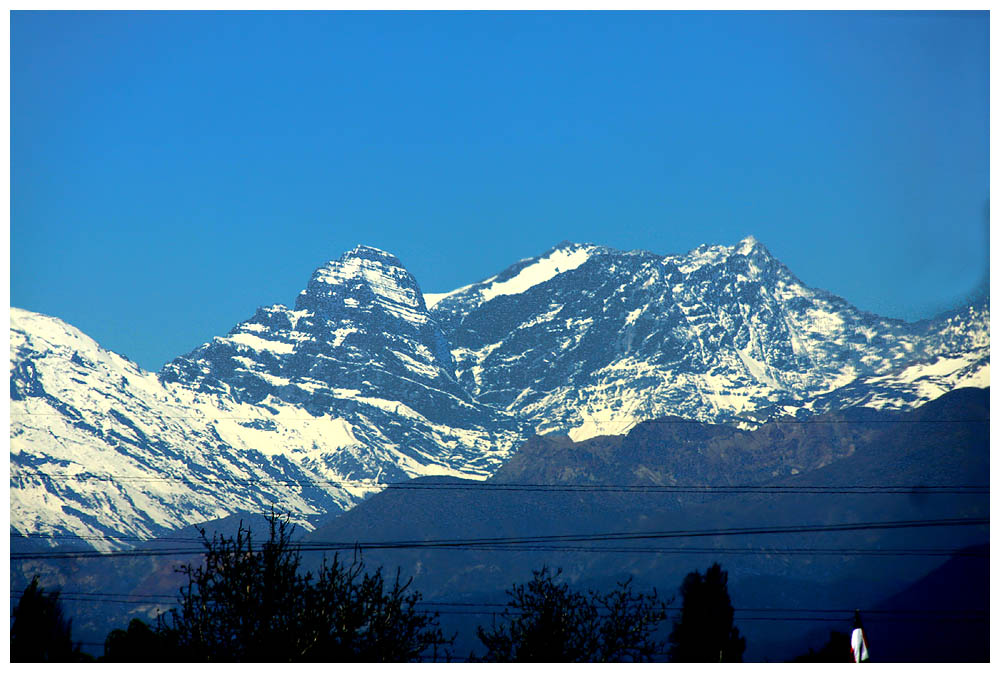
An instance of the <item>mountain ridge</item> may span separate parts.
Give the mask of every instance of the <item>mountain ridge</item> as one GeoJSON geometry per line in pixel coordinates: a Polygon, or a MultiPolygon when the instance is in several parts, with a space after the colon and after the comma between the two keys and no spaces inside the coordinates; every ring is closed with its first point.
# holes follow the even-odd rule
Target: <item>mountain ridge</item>
{"type": "MultiPolygon", "coordinates": [[[[460,381],[480,399],[528,418],[537,433],[570,432],[574,439],[620,432],[642,418],[668,413],[717,422],[740,422],[742,415],[763,408],[799,407],[810,397],[830,392],[862,377],[879,375],[945,351],[972,347],[968,339],[945,344],[932,333],[935,323],[908,323],[861,311],[830,292],[807,287],[752,236],[731,247],[701,245],[685,255],[660,256],[646,251],[623,252],[585,244],[560,245],[538,257],[518,262],[502,273],[446,294],[430,308],[452,341],[460,381]],[[555,275],[546,274],[555,254],[568,249],[585,252],[587,258],[555,275]],[[487,292],[535,269],[544,280],[511,293],[487,292]],[[610,397],[599,390],[627,378],[639,394],[610,397]],[[614,412],[613,404],[635,407],[614,412]]],[[[960,337],[962,330],[986,335],[976,346],[988,345],[988,308],[967,320],[952,335],[960,337]]]]}
{"type": "Polygon", "coordinates": [[[989,301],[963,306],[930,322],[906,323],[859,311],[839,297],[806,287],[756,239],[749,236],[733,246],[703,245],[681,256],[563,242],[534,258],[527,258],[482,281],[425,300],[417,281],[393,254],[362,244],[314,270],[293,306],[265,305],[232,329],[149,374],[60,320],[11,307],[11,464],[12,522],[20,532],[146,536],[238,510],[254,511],[282,501],[304,524],[352,507],[390,481],[435,474],[481,479],[495,473],[520,444],[535,434],[563,433],[575,439],[626,433],[645,420],[670,415],[749,429],[778,416],[805,417],[854,405],[909,410],[960,385],[989,385],[989,301]],[[98,468],[119,470],[130,482],[98,481],[98,468]],[[283,492],[274,481],[292,485],[283,492]]]}

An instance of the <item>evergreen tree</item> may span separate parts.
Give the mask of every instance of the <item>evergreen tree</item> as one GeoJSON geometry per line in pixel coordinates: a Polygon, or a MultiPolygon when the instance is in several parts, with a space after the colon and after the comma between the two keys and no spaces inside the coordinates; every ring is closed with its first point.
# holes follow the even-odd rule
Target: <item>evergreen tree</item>
{"type": "Polygon", "coordinates": [[[599,662],[650,661],[662,648],[662,643],[652,639],[656,626],[666,618],[665,604],[657,599],[655,591],[650,595],[634,594],[629,581],[619,584],[617,589],[605,595],[591,591],[588,596],[569,588],[567,584],[557,581],[561,571],[553,574],[543,566],[528,584],[515,585],[508,593],[510,599],[502,617],[503,621],[489,630],[479,627],[476,634],[488,650],[483,660],[494,662],[599,662]]]}
{"type": "Polygon", "coordinates": [[[12,663],[33,662],[80,662],[90,658],[80,653],[80,644],[74,644],[71,637],[71,621],[63,616],[58,591],[47,592],[39,586],[39,577],[35,576],[20,598],[13,611],[10,632],[10,659],[12,663]]]}
{"type": "Polygon", "coordinates": [[[682,607],[669,638],[671,645],[669,653],[672,662],[740,662],[745,648],[745,639],[740,637],[738,629],[733,626],[733,610],[727,588],[728,575],[716,562],[703,575],[696,571],[686,575],[681,587],[682,607]]]}

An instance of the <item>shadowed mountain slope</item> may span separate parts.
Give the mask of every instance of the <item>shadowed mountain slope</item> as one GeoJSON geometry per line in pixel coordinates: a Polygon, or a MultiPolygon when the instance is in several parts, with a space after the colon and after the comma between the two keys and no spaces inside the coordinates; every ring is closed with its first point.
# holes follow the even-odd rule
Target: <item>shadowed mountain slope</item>
{"type": "MultiPolygon", "coordinates": [[[[672,592],[687,572],[719,560],[729,572],[734,605],[747,608],[818,609],[870,606],[934,569],[951,551],[988,540],[988,525],[953,525],[886,529],[861,525],[859,529],[825,532],[815,527],[886,522],[988,519],[988,422],[988,391],[968,389],[953,392],[910,413],[858,410],[786,426],[776,422],[751,434],[696,424],[648,423],[623,438],[598,438],[575,445],[564,438],[535,438],[493,477],[480,485],[451,479],[421,479],[388,489],[302,539],[307,543],[491,539],[477,545],[458,542],[451,548],[362,549],[368,562],[401,569],[429,599],[455,601],[491,594],[494,598],[544,564],[565,569],[567,578],[581,585],[607,585],[630,574],[641,584],[672,592]],[[662,533],[804,526],[814,529],[799,533],[677,536],[662,533]],[[777,456],[770,466],[754,471],[741,452],[754,455],[766,446],[777,456]],[[633,533],[635,539],[586,539],[594,533],[633,533]],[[718,487],[699,492],[647,487],[661,485],[718,487]],[[830,442],[848,442],[849,455],[830,455],[830,442]],[[786,459],[811,469],[793,476],[786,459]],[[549,535],[583,537],[575,540],[538,540],[549,535]],[[602,490],[600,484],[648,488],[602,490]]],[[[754,648],[753,641],[774,637],[778,623],[756,620],[737,625],[748,635],[748,658],[774,657],[754,648]]],[[[781,623],[790,633],[804,635],[809,623],[781,623]]]]}

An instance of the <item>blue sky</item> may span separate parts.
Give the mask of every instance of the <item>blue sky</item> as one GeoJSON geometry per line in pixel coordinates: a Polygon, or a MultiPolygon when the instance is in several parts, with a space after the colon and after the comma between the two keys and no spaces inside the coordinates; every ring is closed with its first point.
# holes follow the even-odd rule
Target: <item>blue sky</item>
{"type": "Polygon", "coordinates": [[[62,318],[109,347],[154,370],[271,303],[292,304],[315,267],[362,242],[396,253],[428,293],[445,291],[478,280],[565,240],[680,254],[702,243],[731,244],[752,233],[807,284],[837,293],[862,309],[914,321],[961,303],[988,275],[989,151],[988,12],[711,12],[354,12],[306,13],[12,12],[11,28],[11,304],[62,318]]]}

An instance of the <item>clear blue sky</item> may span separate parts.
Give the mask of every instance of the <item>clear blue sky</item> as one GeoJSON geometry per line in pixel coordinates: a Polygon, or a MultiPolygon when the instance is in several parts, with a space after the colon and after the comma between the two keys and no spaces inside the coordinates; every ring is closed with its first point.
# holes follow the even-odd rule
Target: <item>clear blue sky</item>
{"type": "Polygon", "coordinates": [[[606,13],[394,13],[141,13],[13,12],[11,19],[11,304],[63,318],[109,347],[154,370],[271,303],[292,304],[315,267],[362,242],[391,251],[413,272],[426,292],[440,292],[478,280],[566,239],[666,254],[755,235],[808,285],[833,291],[865,310],[913,321],[958,304],[988,275],[989,162],[988,13],[606,13]]]}

